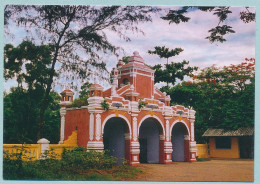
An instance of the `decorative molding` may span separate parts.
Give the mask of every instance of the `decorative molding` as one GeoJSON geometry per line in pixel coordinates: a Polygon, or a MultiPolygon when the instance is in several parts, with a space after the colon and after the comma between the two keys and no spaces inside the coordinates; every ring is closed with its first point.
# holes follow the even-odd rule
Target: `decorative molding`
{"type": "Polygon", "coordinates": [[[102,141],[89,141],[87,145],[87,150],[88,150],[103,151],[104,149],[104,145],[102,141]]]}
{"type": "Polygon", "coordinates": [[[168,120],[172,118],[173,117],[164,117],[165,120],[168,120]]]}
{"type": "Polygon", "coordinates": [[[66,108],[65,107],[61,107],[60,111],[60,115],[61,117],[66,115],[66,108]]]}
{"type": "MultiPolygon", "coordinates": [[[[118,94],[121,95],[130,90],[130,86],[128,83],[129,87],[129,88],[127,88],[123,91],[118,94]]],[[[117,90],[118,92],[121,88],[117,90]]],[[[123,87],[125,87],[124,85],[123,87]]]]}
{"type": "Polygon", "coordinates": [[[89,129],[89,137],[90,141],[93,141],[94,135],[94,117],[93,113],[90,114],[89,129]]]}
{"type": "Polygon", "coordinates": [[[149,111],[144,114],[149,115],[153,117],[155,114],[155,112],[153,111],[149,111]]]}
{"type": "Polygon", "coordinates": [[[196,111],[195,110],[189,109],[188,114],[189,114],[189,118],[194,119],[195,119],[195,115],[196,111]]]}
{"type": "Polygon", "coordinates": [[[172,148],[172,142],[164,142],[164,152],[167,153],[172,153],[173,149],[172,148]]]}
{"type": "Polygon", "coordinates": [[[72,102],[70,101],[62,101],[58,104],[62,106],[67,106],[72,104],[72,102]]]}
{"type": "Polygon", "coordinates": [[[140,146],[139,142],[131,142],[130,147],[130,153],[133,154],[139,154],[140,152],[140,146]]]}
{"type": "Polygon", "coordinates": [[[102,115],[98,114],[96,116],[96,140],[98,140],[99,141],[101,137],[101,116],[102,115]]]}
{"type": "Polygon", "coordinates": [[[128,112],[122,112],[121,110],[115,109],[116,110],[111,111],[115,113],[116,117],[119,117],[119,114],[124,115],[128,112]]]}

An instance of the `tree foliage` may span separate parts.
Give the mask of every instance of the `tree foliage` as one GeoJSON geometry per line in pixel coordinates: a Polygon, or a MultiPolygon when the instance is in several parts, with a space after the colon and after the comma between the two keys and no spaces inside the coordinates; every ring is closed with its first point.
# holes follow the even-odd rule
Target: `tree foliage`
{"type": "MultiPolygon", "coordinates": [[[[183,7],[182,7],[177,10],[169,10],[168,14],[165,15],[167,16],[160,17],[164,20],[169,21],[169,24],[173,23],[178,24],[182,22],[188,22],[191,18],[186,15],[190,10],[195,9],[206,12],[210,12],[217,16],[219,21],[216,27],[213,28],[209,30],[210,35],[206,37],[211,43],[218,42],[224,43],[227,40],[223,37],[226,35],[231,33],[235,33],[235,32],[232,27],[225,24],[224,24],[226,19],[227,20],[229,15],[233,13],[232,12],[229,7],[222,6],[218,7],[199,7],[185,6],[183,7]]],[[[245,11],[241,11],[240,14],[240,18],[244,23],[248,23],[254,21],[255,21],[255,12],[251,12],[248,7],[245,7],[245,11]]]]}
{"type": "MultiPolygon", "coordinates": [[[[115,45],[108,39],[106,30],[116,33],[116,35],[129,42],[130,40],[126,33],[127,31],[138,32],[143,32],[137,27],[137,23],[151,21],[151,13],[156,13],[160,9],[153,7],[129,6],[105,6],[101,7],[89,6],[78,6],[58,5],[54,6],[50,5],[34,6],[9,5],[5,7],[6,16],[5,19],[6,26],[9,20],[24,28],[29,33],[28,36],[32,39],[37,40],[41,40],[42,44],[51,46],[52,58],[45,93],[41,106],[38,122],[39,127],[38,134],[38,138],[40,138],[40,134],[43,123],[43,118],[49,102],[48,99],[55,77],[57,62],[61,65],[57,73],[72,74],[64,78],[75,81],[78,79],[83,80],[93,75],[97,75],[102,79],[106,70],[104,62],[99,54],[108,53],[117,54],[119,47],[115,45]],[[99,72],[92,72],[94,71],[101,71],[99,72]]],[[[73,87],[73,82],[70,83],[73,87]]]]}
{"type": "Polygon", "coordinates": [[[16,47],[10,44],[6,44],[4,48],[4,76],[5,80],[12,79],[16,79],[19,86],[26,84],[28,89],[30,90],[34,89],[38,87],[42,87],[46,88],[47,82],[51,71],[49,66],[51,63],[51,49],[49,46],[45,45],[36,46],[35,44],[30,41],[24,41],[16,47]]]}
{"type": "MultiPolygon", "coordinates": [[[[197,70],[199,68],[197,67],[191,67],[187,65],[189,65],[189,61],[184,60],[181,62],[172,62],[169,64],[165,64],[165,68],[163,68],[161,64],[158,64],[152,67],[151,68],[156,71],[155,72],[154,77],[155,77],[154,82],[156,83],[163,82],[170,83],[175,86],[176,80],[183,80],[185,76],[191,76],[193,75],[192,72],[197,70]]],[[[168,88],[169,88],[168,84],[167,87],[168,88]]]]}
{"type": "Polygon", "coordinates": [[[198,143],[205,140],[201,137],[208,127],[231,129],[236,129],[241,127],[254,126],[254,109],[255,69],[254,58],[248,59],[246,57],[246,61],[241,63],[242,64],[219,67],[214,66],[203,69],[197,76],[193,76],[193,81],[184,82],[175,86],[168,91],[172,99],[172,103],[182,104],[196,110],[196,115],[195,130],[198,143]]]}
{"type": "MultiPolygon", "coordinates": [[[[14,143],[18,144],[25,143],[37,143],[37,128],[38,130],[37,121],[37,117],[39,116],[40,108],[40,102],[43,97],[44,92],[41,88],[37,88],[33,90],[26,90],[20,87],[15,87],[11,89],[10,93],[5,93],[4,98],[4,116],[3,143],[14,143]]],[[[49,104],[44,117],[44,121],[42,131],[42,136],[47,139],[51,141],[51,143],[56,143],[59,141],[60,121],[60,116],[59,112],[60,106],[59,107],[60,97],[56,92],[51,92],[49,98],[50,103],[49,104]]]]}
{"type": "Polygon", "coordinates": [[[157,46],[153,48],[155,49],[154,51],[150,50],[148,50],[148,53],[151,54],[155,54],[159,56],[161,58],[165,58],[167,59],[167,63],[168,65],[168,60],[169,58],[180,54],[183,50],[182,48],[177,48],[170,50],[171,49],[164,47],[166,46],[160,47],[161,46],[157,46]]]}
{"type": "Polygon", "coordinates": [[[92,84],[87,82],[85,83],[81,86],[81,91],[79,93],[79,98],[74,99],[74,100],[71,106],[69,107],[77,107],[79,108],[83,106],[87,106],[88,104],[89,92],[89,88],[91,85],[92,84]]]}

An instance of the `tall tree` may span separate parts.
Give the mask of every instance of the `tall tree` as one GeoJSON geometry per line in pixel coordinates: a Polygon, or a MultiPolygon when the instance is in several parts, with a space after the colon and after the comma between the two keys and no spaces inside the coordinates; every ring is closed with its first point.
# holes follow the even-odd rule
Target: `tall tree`
{"type": "MultiPolygon", "coordinates": [[[[39,88],[32,90],[27,90],[20,87],[12,87],[9,93],[4,93],[4,108],[3,112],[4,116],[3,133],[3,143],[34,143],[38,140],[37,137],[37,117],[39,116],[40,108],[40,102],[42,97],[43,99],[44,91],[39,88]]],[[[59,112],[60,108],[59,104],[60,100],[60,96],[55,92],[51,92],[49,98],[49,104],[46,111],[43,121],[44,121],[43,126],[42,133],[43,137],[47,139],[52,143],[56,143],[59,141],[60,121],[60,117],[59,112]]]]}
{"type": "MultiPolygon", "coordinates": [[[[126,30],[141,32],[141,30],[137,28],[137,23],[151,21],[151,13],[156,13],[160,9],[153,7],[127,6],[106,6],[102,7],[88,6],[52,6],[48,5],[40,6],[13,6],[8,5],[5,9],[5,12],[10,12],[9,9],[21,11],[18,17],[14,12],[13,16],[8,13],[8,18],[19,25],[24,27],[31,35],[36,40],[40,40],[45,44],[52,46],[52,58],[50,71],[44,97],[42,101],[42,106],[38,120],[38,137],[39,139],[43,123],[43,119],[48,103],[48,97],[51,90],[56,70],[57,63],[62,63],[59,72],[65,72],[70,71],[74,73],[73,78],[76,76],[80,79],[88,78],[93,70],[106,70],[105,63],[101,60],[100,53],[110,53],[117,54],[119,47],[115,46],[107,37],[107,30],[115,33],[120,37],[127,41],[131,40],[126,34],[126,30]],[[86,54],[82,59],[82,50],[86,54]]],[[[95,74],[101,74],[105,72],[95,72],[95,74]]],[[[100,75],[101,79],[104,76],[100,75]]]]}
{"type": "MultiPolygon", "coordinates": [[[[4,76],[6,80],[10,78],[16,78],[18,83],[18,87],[12,88],[10,93],[4,95],[4,142],[9,143],[32,143],[37,141],[37,118],[38,118],[41,106],[41,101],[44,97],[50,71],[51,55],[51,47],[44,45],[37,46],[29,41],[24,41],[16,47],[10,44],[6,44],[4,48],[4,76]]],[[[60,95],[54,92],[50,92],[48,99],[49,103],[43,118],[43,136],[53,142],[57,142],[59,138],[59,123],[60,119],[59,114],[60,105],[59,107],[60,95]]]]}
{"type": "Polygon", "coordinates": [[[238,65],[233,65],[222,67],[218,67],[214,66],[203,69],[198,76],[194,76],[193,81],[184,82],[175,86],[169,90],[169,92],[172,98],[172,103],[177,103],[196,109],[196,116],[195,131],[198,142],[206,141],[202,137],[202,135],[208,127],[212,127],[228,129],[236,129],[240,127],[254,126],[254,102],[255,76],[254,59],[250,58],[238,65]]]}

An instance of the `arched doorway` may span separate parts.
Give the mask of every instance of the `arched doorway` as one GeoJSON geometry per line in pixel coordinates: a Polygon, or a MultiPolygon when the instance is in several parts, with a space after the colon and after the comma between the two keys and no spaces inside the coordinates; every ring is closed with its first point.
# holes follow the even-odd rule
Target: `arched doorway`
{"type": "Polygon", "coordinates": [[[127,124],[125,120],[121,118],[117,117],[111,117],[106,123],[104,127],[103,140],[104,146],[104,150],[107,150],[111,156],[113,156],[117,158],[117,164],[122,164],[122,162],[124,159],[128,159],[129,151],[128,145],[130,144],[126,143],[130,141],[128,139],[127,141],[125,135],[129,133],[129,129],[127,124]]]}
{"type": "Polygon", "coordinates": [[[171,134],[171,139],[173,151],[172,154],[172,161],[176,162],[180,162],[189,161],[189,139],[187,139],[189,134],[187,129],[185,125],[183,123],[179,122],[173,126],[171,134]]]}
{"type": "Polygon", "coordinates": [[[163,129],[159,122],[155,119],[153,118],[148,118],[143,121],[139,129],[139,137],[140,149],[140,153],[139,157],[140,159],[140,163],[159,163],[160,161],[160,155],[163,155],[163,151],[160,141],[160,135],[163,135],[163,129]]]}

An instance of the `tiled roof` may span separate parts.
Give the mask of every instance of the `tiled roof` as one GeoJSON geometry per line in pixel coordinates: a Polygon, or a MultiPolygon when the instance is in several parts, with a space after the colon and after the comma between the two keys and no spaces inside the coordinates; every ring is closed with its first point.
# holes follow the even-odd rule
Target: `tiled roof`
{"type": "Polygon", "coordinates": [[[217,129],[211,128],[207,129],[203,135],[204,136],[210,137],[221,136],[250,136],[254,135],[254,127],[242,127],[236,130],[231,130],[217,129]]]}

